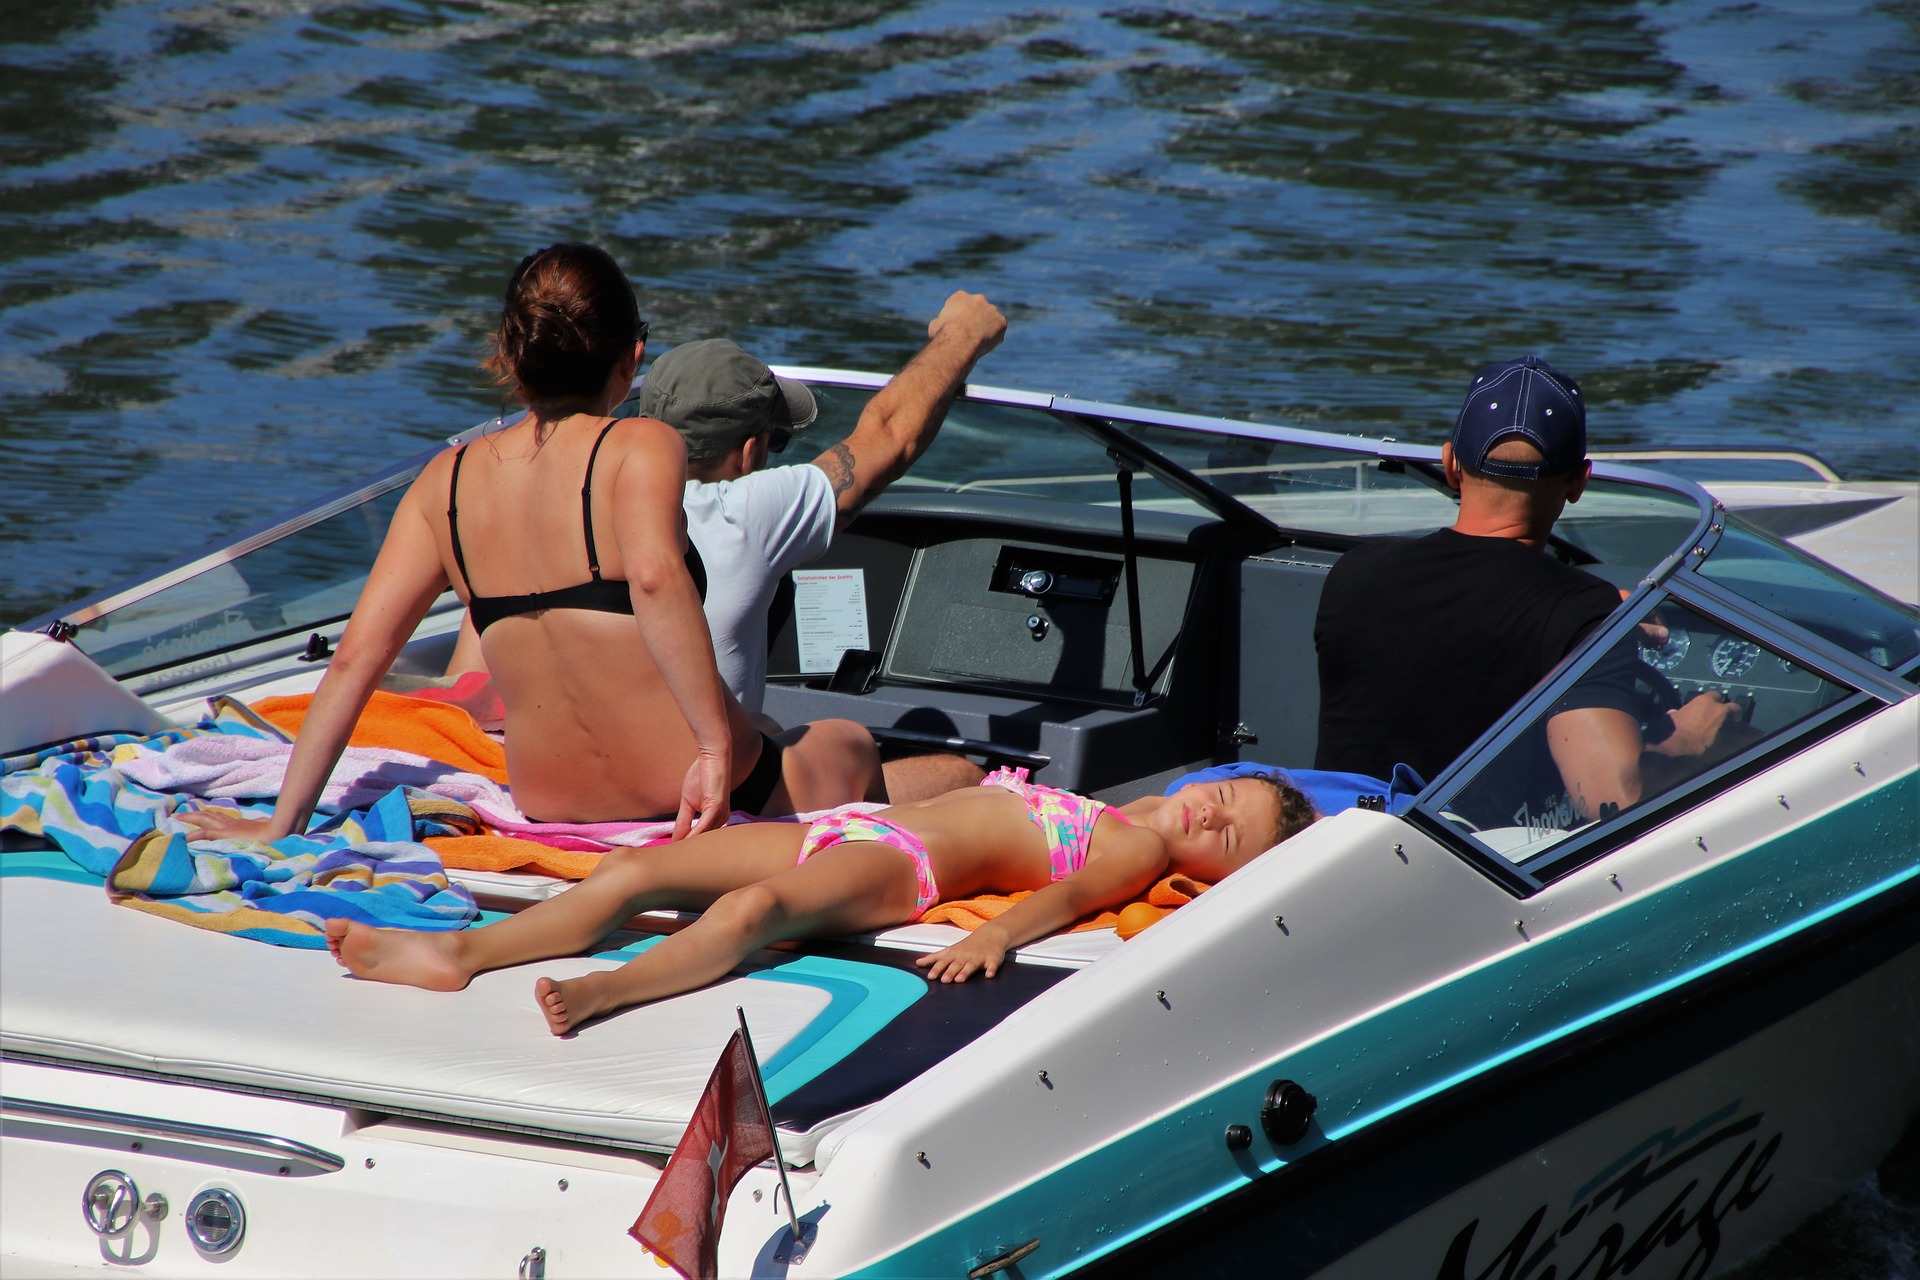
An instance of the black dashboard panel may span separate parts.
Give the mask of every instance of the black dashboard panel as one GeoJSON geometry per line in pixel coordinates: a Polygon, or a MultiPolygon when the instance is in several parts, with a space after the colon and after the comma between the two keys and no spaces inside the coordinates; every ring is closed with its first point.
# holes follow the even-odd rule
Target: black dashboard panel
{"type": "MultiPolygon", "coordinates": [[[[1128,594],[1122,554],[1091,556],[1080,550],[1031,541],[986,537],[951,540],[924,548],[914,566],[883,672],[893,679],[978,685],[990,683],[1108,705],[1133,703],[1136,685],[1131,649],[1128,594]],[[1016,568],[1028,589],[1009,589],[1005,579],[1016,568]]],[[[1194,563],[1142,555],[1137,563],[1145,671],[1162,673],[1183,623],[1196,572],[1194,563]]]]}
{"type": "Polygon", "coordinates": [[[776,604],[770,644],[767,710],[783,723],[839,715],[866,723],[882,738],[965,739],[976,758],[994,756],[981,743],[1005,748],[1002,759],[1045,771],[1046,782],[1092,790],[1211,759],[1216,751],[1223,632],[1213,618],[1233,548],[1216,546],[1222,526],[1214,518],[1150,510],[1137,511],[1134,572],[1140,595],[1141,647],[1151,689],[1143,699],[1135,688],[1126,547],[1115,509],[1082,507],[1073,521],[1061,520],[1058,505],[990,495],[910,495],[903,503],[890,493],[805,571],[832,573],[859,570],[864,584],[867,646],[881,654],[880,679],[868,693],[829,690],[818,649],[809,670],[802,670],[800,618],[776,604]]]}

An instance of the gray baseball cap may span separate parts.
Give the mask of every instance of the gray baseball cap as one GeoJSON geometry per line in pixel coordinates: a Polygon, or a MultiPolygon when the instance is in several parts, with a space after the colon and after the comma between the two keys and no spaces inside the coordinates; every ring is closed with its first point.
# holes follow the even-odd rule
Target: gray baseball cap
{"type": "Polygon", "coordinates": [[[729,446],[768,429],[803,430],[817,418],[815,396],[803,382],[780,377],[728,339],[710,339],[683,343],[652,362],[640,389],[639,414],[663,420],[689,437],[723,439],[729,446]]]}

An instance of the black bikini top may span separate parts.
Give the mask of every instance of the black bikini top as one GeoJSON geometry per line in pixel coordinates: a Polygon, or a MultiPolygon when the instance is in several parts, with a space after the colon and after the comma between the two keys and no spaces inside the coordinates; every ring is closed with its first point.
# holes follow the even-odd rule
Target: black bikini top
{"type": "MultiPolygon", "coordinates": [[[[583,526],[590,580],[555,590],[512,595],[482,596],[472,590],[472,582],[464,558],[457,522],[457,495],[459,476],[466,446],[462,445],[456,452],[450,484],[448,516],[450,538],[455,562],[470,592],[468,606],[476,631],[481,633],[498,620],[558,608],[583,609],[630,615],[634,612],[627,581],[602,578],[591,521],[591,488],[593,471],[599,449],[614,422],[606,424],[592,448],[581,493],[583,526]]],[[[707,592],[707,577],[699,553],[690,543],[685,562],[703,602],[707,592]]]]}

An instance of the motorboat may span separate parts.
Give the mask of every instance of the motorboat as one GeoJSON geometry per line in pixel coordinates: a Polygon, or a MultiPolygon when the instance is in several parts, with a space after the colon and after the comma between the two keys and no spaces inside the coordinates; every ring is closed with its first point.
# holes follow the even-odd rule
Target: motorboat
{"type": "MultiPolygon", "coordinates": [[[[628,1228],[658,1180],[737,1015],[750,1019],[791,1190],[767,1164],[745,1176],[726,1204],[719,1271],[742,1276],[1238,1275],[1516,1280],[1623,1275],[1696,1279],[1728,1270],[1858,1183],[1920,1114],[1920,642],[1913,484],[1851,487],[1810,459],[1602,458],[1587,495],[1560,520],[1549,552],[1618,586],[1621,607],[1439,777],[1332,813],[1126,941],[1106,928],[1031,943],[993,980],[929,987],[911,961],[960,935],[945,923],[769,950],[718,984],[552,1037],[531,1001],[532,980],[610,966],[681,922],[670,913],[636,918],[592,955],[485,974],[455,995],[357,981],[319,952],[279,947],[119,907],[52,840],[11,831],[0,848],[0,1266],[9,1274],[568,1276],[654,1274],[628,1228]],[[1741,702],[1747,732],[1622,808],[1583,815],[1542,759],[1541,726],[1560,698],[1624,653],[1650,711],[1709,689],[1741,702]]],[[[1456,503],[1428,446],[970,386],[925,458],[867,509],[776,603],[765,709],[784,724],[842,715],[869,725],[886,750],[955,750],[1105,799],[1126,800],[1223,761],[1310,767],[1317,737],[1314,610],[1329,567],[1360,538],[1450,525],[1456,503]],[[874,655],[849,679],[844,653],[874,655]]],[[[0,754],[16,764],[51,744],[197,723],[212,697],[244,703],[315,688],[418,457],[241,539],[8,632],[0,659],[0,754]]],[[[822,402],[810,441],[848,430],[883,378],[789,367],[822,402]]],[[[454,872],[488,913],[564,892],[567,881],[527,872],[454,872]]],[[[445,668],[461,613],[449,592],[423,622],[395,669],[425,679],[445,668]]]]}

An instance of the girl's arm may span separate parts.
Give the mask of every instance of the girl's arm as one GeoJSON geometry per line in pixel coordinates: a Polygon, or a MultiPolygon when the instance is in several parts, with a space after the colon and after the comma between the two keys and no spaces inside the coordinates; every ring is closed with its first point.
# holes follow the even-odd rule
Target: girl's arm
{"type": "Polygon", "coordinates": [[[232,838],[270,840],[304,832],[323,789],[375,687],[447,583],[422,489],[437,482],[438,492],[445,493],[444,465],[430,465],[399,505],[367,581],[299,731],[274,813],[267,819],[247,818],[233,811],[203,810],[178,815],[193,829],[191,838],[205,840],[232,838]]]}
{"type": "Polygon", "coordinates": [[[629,453],[616,478],[613,526],[642,639],[696,740],[696,756],[684,779],[673,838],[724,825],[728,816],[732,763],[731,696],[721,679],[700,598],[685,563],[686,540],[684,510],[685,444],[676,430],[655,420],[639,419],[626,429],[639,437],[639,447],[629,453]]]}
{"type": "Polygon", "coordinates": [[[1008,950],[1054,932],[1082,918],[1140,897],[1164,872],[1169,862],[1163,842],[1150,831],[1102,816],[1096,835],[1103,845],[1100,856],[1066,878],[1043,887],[953,945],[916,960],[915,964],[927,968],[929,981],[961,982],[980,969],[990,978],[995,976],[1008,950]]]}

